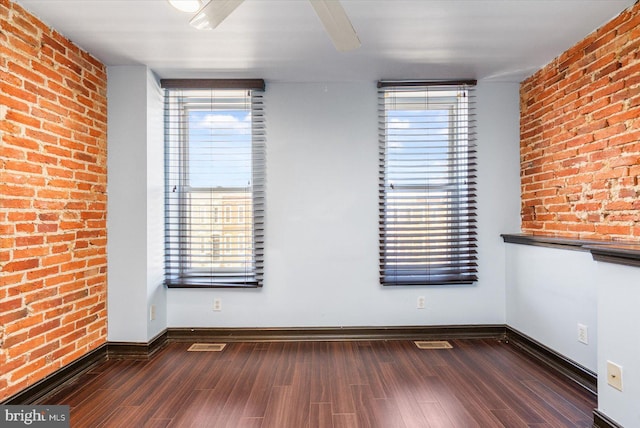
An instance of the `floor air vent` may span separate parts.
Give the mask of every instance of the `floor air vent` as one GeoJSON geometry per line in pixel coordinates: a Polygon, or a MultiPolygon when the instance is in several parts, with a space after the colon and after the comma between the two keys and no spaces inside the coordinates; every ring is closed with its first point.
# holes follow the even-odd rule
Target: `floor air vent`
{"type": "Polygon", "coordinates": [[[451,349],[453,348],[451,344],[447,341],[414,341],[415,345],[420,349],[426,349],[424,350],[433,349],[451,349]]]}
{"type": "Polygon", "coordinates": [[[206,343],[195,343],[187,350],[193,352],[220,352],[225,348],[226,344],[206,343]]]}

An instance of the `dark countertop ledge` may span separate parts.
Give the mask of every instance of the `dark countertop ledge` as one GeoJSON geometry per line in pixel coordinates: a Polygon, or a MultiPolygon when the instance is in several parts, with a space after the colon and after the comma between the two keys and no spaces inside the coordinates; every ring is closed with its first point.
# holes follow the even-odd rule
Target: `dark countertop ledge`
{"type": "Polygon", "coordinates": [[[634,242],[611,241],[597,240],[586,240],[526,234],[501,234],[505,243],[538,246],[578,251],[589,251],[595,261],[605,262],[625,265],[630,266],[640,267],[640,243],[634,242]]]}

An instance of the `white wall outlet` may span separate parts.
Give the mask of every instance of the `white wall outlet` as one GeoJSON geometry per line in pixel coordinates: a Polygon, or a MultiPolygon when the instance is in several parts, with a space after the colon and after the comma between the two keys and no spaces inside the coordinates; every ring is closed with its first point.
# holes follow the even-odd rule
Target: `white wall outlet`
{"type": "Polygon", "coordinates": [[[152,305],[150,305],[149,315],[150,321],[152,321],[156,319],[156,307],[153,303],[152,305]]]}
{"type": "Polygon", "coordinates": [[[213,304],[213,310],[216,311],[222,311],[222,302],[221,298],[215,298],[213,304]]]}
{"type": "Polygon", "coordinates": [[[425,297],[423,296],[418,296],[417,301],[417,309],[425,309],[425,297]]]}
{"type": "Polygon", "coordinates": [[[579,323],[577,326],[578,332],[578,341],[584,344],[588,344],[588,327],[585,325],[579,323]]]}
{"type": "Polygon", "coordinates": [[[610,361],[607,361],[607,383],[614,388],[618,389],[619,391],[623,391],[622,374],[622,366],[621,366],[610,361]]]}

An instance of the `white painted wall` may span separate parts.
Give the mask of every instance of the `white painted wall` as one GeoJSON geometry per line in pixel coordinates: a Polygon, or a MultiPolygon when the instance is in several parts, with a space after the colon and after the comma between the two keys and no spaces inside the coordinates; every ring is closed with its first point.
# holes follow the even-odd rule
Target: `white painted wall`
{"type": "Polygon", "coordinates": [[[479,235],[480,281],[476,286],[383,288],[378,284],[377,245],[377,141],[376,88],[372,82],[333,84],[268,84],[267,97],[268,166],[267,249],[264,289],[165,290],[161,284],[162,222],[162,134],[160,97],[152,74],[144,67],[109,67],[109,341],[147,341],[166,327],[233,327],[358,326],[488,324],[505,322],[504,246],[498,235],[516,229],[519,221],[518,152],[518,86],[514,84],[484,83],[478,87],[479,177],[479,235]],[[425,295],[428,307],[424,310],[415,309],[417,296],[425,295]],[[213,297],[222,297],[223,311],[212,311],[213,297]],[[156,305],[156,322],[149,321],[148,310],[151,303],[156,305]]]}
{"type": "Polygon", "coordinates": [[[146,117],[146,79],[144,75],[136,74],[138,67],[111,67],[107,69],[108,83],[107,87],[108,103],[108,187],[107,230],[108,244],[107,248],[108,266],[108,341],[146,341],[146,313],[143,306],[146,296],[146,288],[140,285],[146,283],[146,266],[143,262],[146,251],[146,185],[146,126],[140,124],[146,117]]]}
{"type": "Polygon", "coordinates": [[[506,323],[510,326],[572,360],[597,373],[598,329],[596,279],[596,265],[589,252],[513,244],[506,244],[507,250],[506,258],[507,262],[506,288],[507,306],[506,323]],[[588,345],[577,341],[578,323],[588,326],[588,345]]]}
{"type": "Polygon", "coordinates": [[[151,70],[147,69],[146,73],[147,91],[146,95],[147,107],[147,118],[146,122],[147,136],[146,144],[147,156],[146,170],[147,174],[146,181],[147,190],[146,197],[147,221],[147,258],[146,262],[147,272],[147,298],[146,302],[147,314],[147,340],[151,339],[164,331],[167,326],[166,297],[166,288],[164,284],[164,95],[156,77],[151,70]],[[155,306],[155,319],[149,318],[151,305],[155,306]]]}
{"type": "Polygon", "coordinates": [[[636,329],[640,324],[640,312],[637,307],[640,300],[640,268],[599,262],[593,262],[596,266],[596,275],[598,303],[598,374],[598,409],[624,427],[640,427],[640,357],[640,335],[636,329]],[[618,391],[607,384],[606,367],[607,360],[623,366],[623,391],[618,391]]]}
{"type": "Polygon", "coordinates": [[[264,288],[247,290],[213,289],[169,289],[167,299],[168,327],[264,327],[501,324],[505,323],[505,247],[499,235],[519,228],[519,167],[518,84],[482,83],[478,86],[479,156],[479,236],[480,280],[475,286],[421,287],[381,287],[378,282],[377,215],[377,96],[374,82],[338,83],[268,83],[265,99],[267,124],[267,182],[266,251],[264,288]],[[417,296],[426,296],[427,309],[416,310],[417,296]],[[211,307],[216,296],[222,299],[222,312],[214,312],[211,307]]]}
{"type": "Polygon", "coordinates": [[[153,74],[145,66],[119,66],[108,68],[108,213],[107,217],[108,251],[108,341],[146,342],[166,328],[166,291],[162,285],[163,201],[163,126],[162,97],[153,74]],[[156,307],[156,321],[149,320],[149,306],[152,302],[156,307]]]}
{"type": "Polygon", "coordinates": [[[478,214],[479,266],[480,285],[485,284],[495,285],[486,289],[483,297],[500,303],[501,323],[505,323],[506,313],[505,276],[506,272],[505,245],[500,235],[520,228],[520,182],[519,83],[481,83],[478,88],[478,180],[479,184],[478,191],[479,210],[478,214]]]}

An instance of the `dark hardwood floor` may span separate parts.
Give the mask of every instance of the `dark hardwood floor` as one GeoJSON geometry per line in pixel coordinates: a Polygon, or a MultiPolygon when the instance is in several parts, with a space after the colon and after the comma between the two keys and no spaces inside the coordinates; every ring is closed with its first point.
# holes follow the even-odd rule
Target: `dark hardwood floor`
{"type": "Polygon", "coordinates": [[[421,350],[409,341],[231,343],[221,352],[186,352],[191,343],[170,343],[148,361],[107,360],[45,400],[41,404],[66,404],[71,406],[71,427],[273,427],[277,428],[376,427],[480,427],[591,427],[596,400],[593,394],[545,369],[510,345],[488,340],[452,340],[453,350],[421,350]]]}

